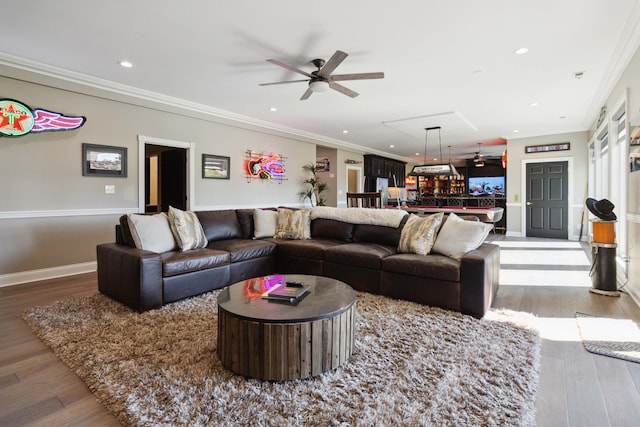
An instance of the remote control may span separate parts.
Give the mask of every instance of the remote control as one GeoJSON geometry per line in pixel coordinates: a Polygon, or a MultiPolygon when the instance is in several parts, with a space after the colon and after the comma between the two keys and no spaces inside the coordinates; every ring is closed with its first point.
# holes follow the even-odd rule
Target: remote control
{"type": "Polygon", "coordinates": [[[286,284],[287,287],[302,287],[304,286],[303,283],[295,281],[287,281],[286,284]]]}

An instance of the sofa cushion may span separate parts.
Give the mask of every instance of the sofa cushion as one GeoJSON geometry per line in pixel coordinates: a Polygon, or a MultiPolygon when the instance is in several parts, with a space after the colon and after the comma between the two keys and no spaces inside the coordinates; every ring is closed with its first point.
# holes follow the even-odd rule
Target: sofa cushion
{"type": "Polygon", "coordinates": [[[176,241],[172,232],[167,215],[164,213],[153,215],[131,214],[126,216],[126,224],[135,247],[139,249],[149,250],[154,252],[161,253],[176,249],[176,241]]]}
{"type": "Polygon", "coordinates": [[[170,226],[179,248],[183,251],[199,248],[203,248],[207,246],[208,242],[197,216],[192,211],[183,211],[170,206],[168,214],[170,226]]]}
{"type": "Polygon", "coordinates": [[[268,237],[272,237],[276,234],[276,229],[277,219],[278,215],[276,211],[270,210],[255,209],[253,214],[254,224],[254,233],[253,238],[256,239],[268,237]]]}
{"type": "Polygon", "coordinates": [[[332,219],[317,218],[311,221],[311,238],[320,238],[341,240],[347,242],[351,242],[353,239],[353,234],[354,226],[353,224],[332,219]]]}
{"type": "Polygon", "coordinates": [[[435,254],[431,254],[426,256],[415,254],[398,254],[386,257],[382,261],[382,270],[390,272],[420,277],[456,282],[460,281],[460,261],[441,255],[435,254]]]}
{"type": "Polygon", "coordinates": [[[228,239],[238,239],[243,238],[243,232],[235,210],[218,210],[214,211],[198,211],[196,212],[206,236],[209,242],[228,239]]]}
{"type": "Polygon", "coordinates": [[[241,228],[242,238],[252,238],[254,235],[254,230],[253,213],[254,209],[236,209],[236,215],[241,228]]]}
{"type": "Polygon", "coordinates": [[[400,226],[396,228],[376,225],[360,224],[354,226],[353,239],[354,242],[365,242],[376,243],[390,246],[397,247],[399,242],[401,231],[409,216],[407,214],[402,220],[400,226]]]}
{"type": "Polygon", "coordinates": [[[381,268],[381,261],[386,257],[397,253],[397,249],[392,246],[382,245],[371,243],[347,243],[325,249],[324,258],[325,262],[348,265],[380,270],[381,268]]]}
{"type": "Polygon", "coordinates": [[[278,255],[291,256],[315,260],[323,260],[325,249],[344,244],[343,241],[328,239],[295,240],[285,240],[275,239],[278,249],[278,255]]]}
{"type": "Polygon", "coordinates": [[[310,239],[310,210],[306,209],[293,210],[282,208],[278,208],[277,213],[277,219],[276,230],[274,237],[281,239],[310,239]]]}
{"type": "Polygon", "coordinates": [[[230,262],[233,263],[253,259],[275,255],[277,248],[276,244],[272,241],[264,240],[234,239],[227,240],[223,240],[210,242],[208,247],[209,249],[222,250],[230,253],[230,262]]]}
{"type": "Polygon", "coordinates": [[[163,277],[169,277],[191,272],[202,270],[229,264],[230,260],[229,253],[223,251],[207,249],[195,249],[183,252],[174,251],[165,253],[161,255],[163,272],[163,277]]]}
{"type": "Polygon", "coordinates": [[[443,225],[437,237],[433,248],[433,252],[439,253],[450,257],[459,260],[468,252],[477,248],[483,243],[489,233],[492,229],[492,225],[480,222],[466,221],[453,213],[451,213],[443,225]]]}
{"type": "Polygon", "coordinates": [[[428,255],[436,239],[436,234],[442,222],[444,214],[442,212],[422,217],[411,213],[401,232],[400,239],[398,247],[398,251],[404,253],[413,253],[421,255],[428,255]]]}

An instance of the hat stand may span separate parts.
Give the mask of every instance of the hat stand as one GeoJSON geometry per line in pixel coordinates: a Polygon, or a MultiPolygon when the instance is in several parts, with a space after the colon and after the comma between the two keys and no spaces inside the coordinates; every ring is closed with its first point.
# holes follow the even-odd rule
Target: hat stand
{"type": "Polygon", "coordinates": [[[590,292],[606,296],[619,297],[620,293],[617,289],[616,251],[617,245],[615,242],[615,221],[592,220],[593,238],[591,243],[592,255],[592,266],[589,274],[592,279],[592,285],[590,292]]]}

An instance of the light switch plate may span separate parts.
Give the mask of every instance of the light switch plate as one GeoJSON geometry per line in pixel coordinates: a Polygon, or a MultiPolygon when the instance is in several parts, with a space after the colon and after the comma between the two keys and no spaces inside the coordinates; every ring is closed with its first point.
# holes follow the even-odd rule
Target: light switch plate
{"type": "Polygon", "coordinates": [[[115,194],[115,185],[105,185],[105,194],[115,194]]]}

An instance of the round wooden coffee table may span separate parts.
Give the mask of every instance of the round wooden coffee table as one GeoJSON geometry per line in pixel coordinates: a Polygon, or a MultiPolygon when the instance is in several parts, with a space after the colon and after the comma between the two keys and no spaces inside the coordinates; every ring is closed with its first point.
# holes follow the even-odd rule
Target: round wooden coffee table
{"type": "Polygon", "coordinates": [[[223,366],[239,375],[266,380],[290,380],[310,377],[338,367],[350,357],[354,348],[355,308],[355,291],[345,283],[325,277],[305,275],[272,275],[246,280],[233,284],[222,290],[218,297],[218,329],[217,352],[223,366]],[[295,305],[263,299],[261,295],[274,284],[296,281],[310,286],[310,292],[295,305]]]}

